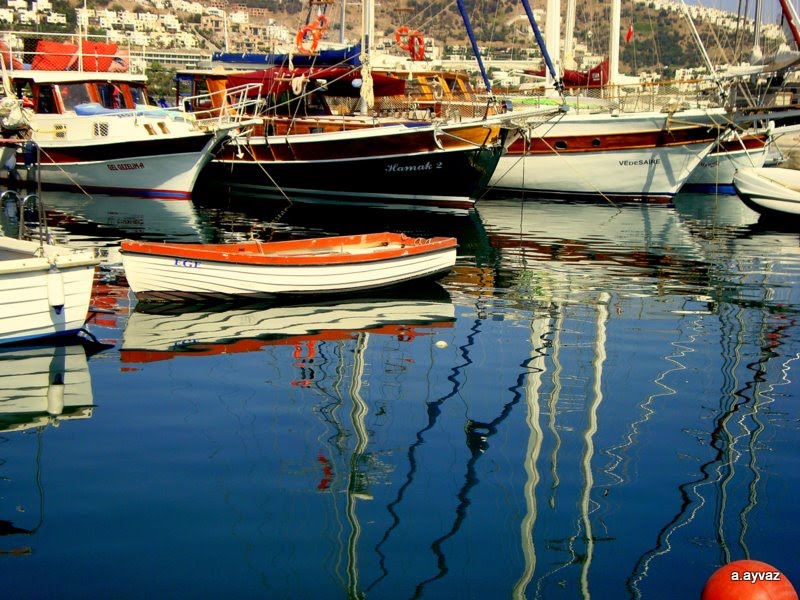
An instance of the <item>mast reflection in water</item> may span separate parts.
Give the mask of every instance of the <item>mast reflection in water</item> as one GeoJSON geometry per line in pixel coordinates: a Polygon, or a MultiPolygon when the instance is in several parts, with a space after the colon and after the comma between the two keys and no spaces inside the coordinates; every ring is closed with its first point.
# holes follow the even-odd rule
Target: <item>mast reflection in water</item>
{"type": "MultiPolygon", "coordinates": [[[[797,232],[763,222],[735,197],[678,196],[674,206],[575,204],[509,198],[479,202],[475,214],[459,215],[248,205],[247,199],[197,200],[182,219],[204,241],[254,236],[266,239],[385,230],[459,237],[459,261],[440,284],[409,292],[282,304],[135,305],[121,279],[105,283],[99,303],[119,310],[89,323],[91,334],[116,346],[89,360],[95,415],[81,427],[52,429],[45,457],[47,512],[25,557],[5,555],[11,588],[49,597],[176,595],[294,598],[697,598],[711,572],[725,562],[746,557],[769,562],[800,583],[794,498],[800,491],[797,466],[800,255],[797,232]]],[[[33,450],[23,437],[4,434],[0,470],[29,459],[33,450]]],[[[4,498],[22,495],[23,482],[4,472],[4,498]]],[[[121,228],[101,241],[109,249],[127,232],[121,228]]],[[[34,529],[30,522],[14,518],[14,527],[34,529]]]]}

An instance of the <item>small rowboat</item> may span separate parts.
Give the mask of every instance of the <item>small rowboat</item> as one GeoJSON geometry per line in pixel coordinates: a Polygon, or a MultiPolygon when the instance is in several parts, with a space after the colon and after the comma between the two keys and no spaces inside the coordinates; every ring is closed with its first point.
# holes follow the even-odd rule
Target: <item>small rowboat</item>
{"type": "Polygon", "coordinates": [[[741,168],[734,177],[733,183],[737,193],[746,205],[753,210],[768,216],[800,217],[800,171],[786,168],[741,168]]]}
{"type": "Polygon", "coordinates": [[[380,233],[272,242],[251,241],[232,244],[165,243],[123,240],[120,249],[125,275],[132,290],[139,300],[168,300],[197,299],[232,296],[246,296],[270,298],[311,294],[344,294],[391,286],[409,282],[440,277],[455,265],[457,241],[450,237],[419,238],[384,232],[380,233]]]}

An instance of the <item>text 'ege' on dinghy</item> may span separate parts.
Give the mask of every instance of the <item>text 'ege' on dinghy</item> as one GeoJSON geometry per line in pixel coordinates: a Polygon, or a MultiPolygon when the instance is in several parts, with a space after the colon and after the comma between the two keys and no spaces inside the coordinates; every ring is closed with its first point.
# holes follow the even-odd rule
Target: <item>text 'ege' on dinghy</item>
{"type": "Polygon", "coordinates": [[[139,300],[197,299],[232,296],[242,296],[271,298],[309,294],[347,294],[440,277],[455,265],[457,242],[453,237],[416,238],[397,233],[378,233],[273,242],[251,241],[233,244],[208,244],[164,243],[123,240],[121,246],[122,263],[128,283],[139,300]]]}

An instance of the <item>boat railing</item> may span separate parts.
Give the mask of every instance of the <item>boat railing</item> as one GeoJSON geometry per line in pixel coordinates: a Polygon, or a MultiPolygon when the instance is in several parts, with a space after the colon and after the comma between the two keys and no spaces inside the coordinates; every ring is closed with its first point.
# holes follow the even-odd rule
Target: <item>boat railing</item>
{"type": "MultiPolygon", "coordinates": [[[[565,100],[574,112],[597,112],[612,111],[621,113],[651,111],[671,112],[676,110],[690,108],[709,108],[723,106],[723,101],[720,97],[718,88],[710,79],[702,79],[644,82],[632,84],[573,87],[567,88],[565,100]]],[[[553,94],[548,94],[543,86],[528,90],[494,89],[495,96],[512,98],[514,105],[530,105],[538,103],[551,103],[556,100],[553,94]]]]}
{"type": "Polygon", "coordinates": [[[249,83],[199,95],[183,98],[183,107],[202,106],[210,106],[208,110],[195,111],[196,121],[203,127],[220,127],[225,125],[242,123],[253,119],[262,111],[264,102],[261,96],[261,83],[249,83]]]}
{"type": "Polygon", "coordinates": [[[85,33],[56,33],[37,31],[0,31],[0,56],[6,69],[17,69],[87,71],[125,72],[139,75],[144,74],[147,65],[143,58],[143,52],[135,49],[126,38],[112,35],[89,35],[85,33]]]}

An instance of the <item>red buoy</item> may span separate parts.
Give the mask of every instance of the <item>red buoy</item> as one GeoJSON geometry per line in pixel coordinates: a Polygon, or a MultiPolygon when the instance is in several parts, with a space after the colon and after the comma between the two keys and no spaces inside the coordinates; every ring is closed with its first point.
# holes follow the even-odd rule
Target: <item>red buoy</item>
{"type": "Polygon", "coordinates": [[[723,566],[713,573],[706,583],[701,596],[701,600],[798,600],[798,594],[789,580],[781,571],[766,563],[754,560],[738,560],[723,566]]]}

